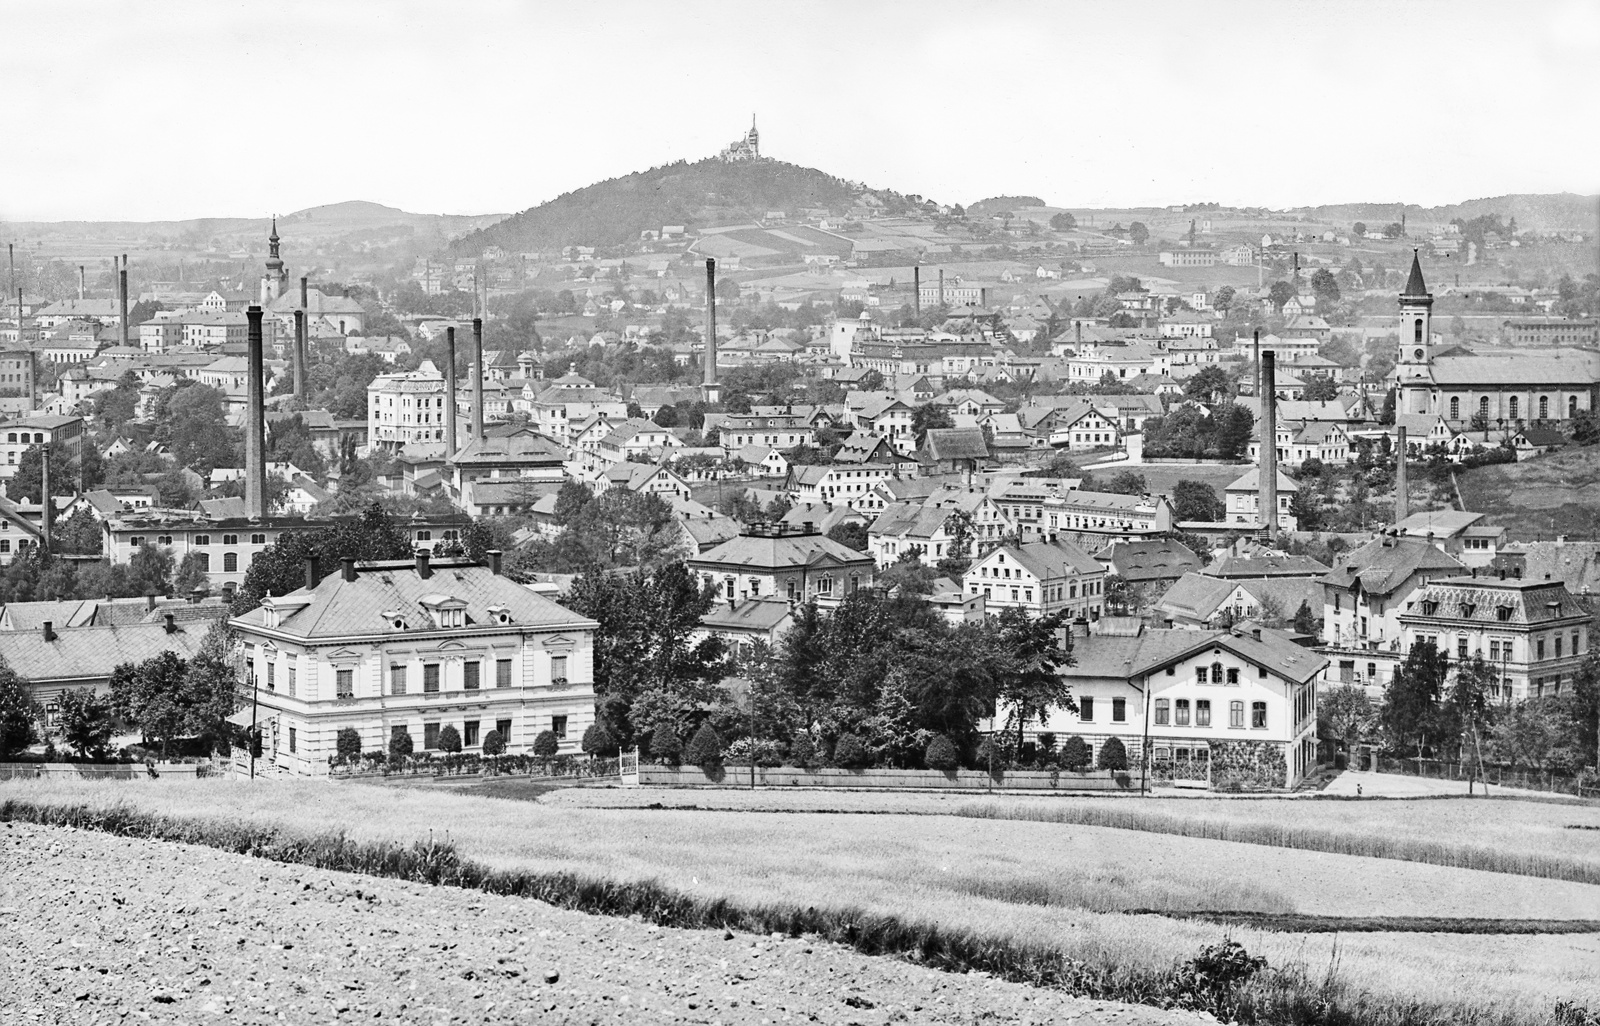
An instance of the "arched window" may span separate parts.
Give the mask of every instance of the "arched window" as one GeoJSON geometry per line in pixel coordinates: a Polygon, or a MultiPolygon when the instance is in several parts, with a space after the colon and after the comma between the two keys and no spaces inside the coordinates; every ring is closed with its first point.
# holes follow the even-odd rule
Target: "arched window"
{"type": "Polygon", "coordinates": [[[1450,412],[1450,419],[1455,420],[1460,418],[1460,398],[1453,396],[1450,400],[1449,406],[1450,412]]]}
{"type": "Polygon", "coordinates": [[[1420,318],[1415,321],[1414,334],[1414,341],[1419,344],[1424,342],[1424,335],[1423,333],[1424,321],[1420,318]]]}
{"type": "Polygon", "coordinates": [[[1489,399],[1486,395],[1479,399],[1478,410],[1480,415],[1487,417],[1489,410],[1489,399]]]}
{"type": "Polygon", "coordinates": [[[205,552],[197,552],[192,554],[194,555],[198,569],[204,573],[209,573],[210,569],[210,554],[205,552]]]}
{"type": "Polygon", "coordinates": [[[1515,396],[1511,396],[1508,402],[1508,414],[1511,419],[1517,419],[1519,415],[1519,398],[1515,396]]]}
{"type": "Polygon", "coordinates": [[[1538,401],[1539,419],[1547,419],[1549,416],[1549,400],[1548,396],[1540,396],[1538,401]]]}
{"type": "Polygon", "coordinates": [[[1575,396],[1568,396],[1567,415],[1568,419],[1573,419],[1577,417],[1578,413],[1577,400],[1575,396]]]}
{"type": "Polygon", "coordinates": [[[223,571],[226,573],[235,573],[238,569],[238,558],[237,553],[232,552],[224,553],[223,564],[223,571]]]}

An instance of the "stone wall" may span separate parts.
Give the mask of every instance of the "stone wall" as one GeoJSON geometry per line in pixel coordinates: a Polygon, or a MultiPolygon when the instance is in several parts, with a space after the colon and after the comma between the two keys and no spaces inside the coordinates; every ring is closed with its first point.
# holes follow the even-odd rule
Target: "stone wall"
{"type": "MultiPolygon", "coordinates": [[[[966,770],[952,771],[881,769],[853,770],[834,768],[808,770],[794,767],[756,768],[757,787],[833,787],[857,789],[921,789],[977,792],[1030,790],[1139,792],[1138,770],[1116,776],[1104,771],[1084,772],[1006,771],[992,776],[986,772],[966,770]]],[[[698,767],[640,766],[640,784],[650,786],[707,787],[750,787],[750,767],[730,766],[709,774],[698,767]]]]}
{"type": "Polygon", "coordinates": [[[1264,790],[1282,790],[1288,786],[1288,767],[1284,744],[1275,742],[1253,741],[1213,741],[1209,743],[1212,787],[1217,790],[1259,791],[1264,790]]]}

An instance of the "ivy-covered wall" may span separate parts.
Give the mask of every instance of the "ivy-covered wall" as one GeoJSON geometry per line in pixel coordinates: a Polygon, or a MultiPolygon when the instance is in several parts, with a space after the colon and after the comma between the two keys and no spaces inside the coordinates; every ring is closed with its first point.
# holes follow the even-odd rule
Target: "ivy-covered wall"
{"type": "Polygon", "coordinates": [[[1211,763],[1211,779],[1213,788],[1219,790],[1281,790],[1289,786],[1285,747],[1282,743],[1259,741],[1213,741],[1209,743],[1211,763]]]}

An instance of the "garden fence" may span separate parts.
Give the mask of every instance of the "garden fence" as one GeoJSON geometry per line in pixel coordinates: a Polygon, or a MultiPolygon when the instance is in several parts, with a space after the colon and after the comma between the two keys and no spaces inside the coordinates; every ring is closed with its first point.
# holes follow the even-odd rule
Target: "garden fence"
{"type": "Polygon", "coordinates": [[[1478,764],[1432,759],[1400,759],[1381,756],[1378,760],[1378,771],[1426,778],[1458,781],[1479,780],[1494,786],[1572,794],[1581,797],[1600,797],[1600,784],[1587,778],[1550,771],[1485,764],[1480,774],[1478,764]]]}

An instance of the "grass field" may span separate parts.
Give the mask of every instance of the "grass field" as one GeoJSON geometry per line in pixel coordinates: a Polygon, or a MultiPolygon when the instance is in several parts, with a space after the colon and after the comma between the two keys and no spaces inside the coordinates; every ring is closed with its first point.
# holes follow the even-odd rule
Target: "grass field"
{"type": "Polygon", "coordinates": [[[1600,537],[1600,507],[1592,499],[1600,485],[1600,447],[1572,448],[1519,463],[1485,466],[1457,473],[1457,481],[1466,510],[1486,513],[1491,524],[1506,527],[1511,540],[1549,539],[1558,534],[1588,538],[1600,537]]]}
{"type": "MultiPolygon", "coordinates": [[[[1117,909],[1220,910],[1371,916],[1600,918],[1600,886],[1132,830],[1033,821],[935,816],[591,809],[354,784],[204,781],[143,786],[65,782],[11,782],[0,787],[0,799],[110,807],[122,803],[176,817],[275,825],[307,834],[344,831],[355,841],[411,841],[448,835],[463,855],[495,869],[601,878],[616,885],[650,883],[698,900],[736,907],[822,909],[850,918],[890,915],[1000,945],[1057,953],[1089,965],[1124,971],[1167,968],[1227,934],[1281,967],[1318,981],[1335,968],[1342,985],[1384,1001],[1462,1005],[1436,1021],[1498,1021],[1490,1013],[1515,1012],[1510,1021],[1540,1021],[1553,997],[1600,1005],[1600,989],[1590,972],[1600,941],[1595,935],[1516,937],[1514,946],[1497,936],[1296,933],[1120,913],[1117,909]]],[[[1395,802],[1365,813],[1400,831],[1415,820],[1426,830],[1443,830],[1450,811],[1419,813],[1419,803],[1395,802]]],[[[1241,803],[1277,814],[1345,816],[1346,803],[1241,803]]],[[[1571,822],[1575,810],[1539,805],[1522,823],[1571,822]]],[[[1489,806],[1522,815],[1513,803],[1449,803],[1466,818],[1489,806]]],[[[1511,845],[1516,830],[1493,834],[1511,845]]]]}

